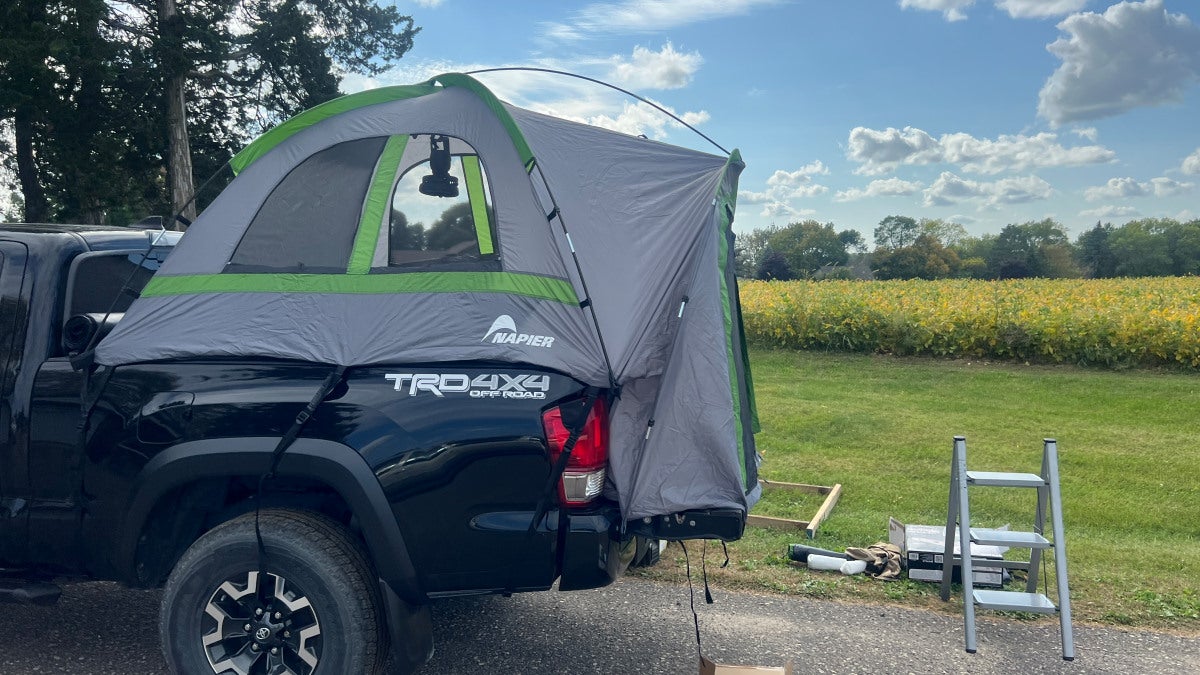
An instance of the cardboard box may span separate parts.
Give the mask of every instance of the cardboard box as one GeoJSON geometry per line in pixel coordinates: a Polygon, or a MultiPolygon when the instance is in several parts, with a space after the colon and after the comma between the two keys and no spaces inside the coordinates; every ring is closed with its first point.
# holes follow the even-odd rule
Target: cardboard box
{"type": "MultiPolygon", "coordinates": [[[[940,583],[942,578],[942,571],[945,546],[945,527],[929,525],[905,525],[890,517],[889,522],[889,541],[900,547],[908,570],[908,577],[913,580],[940,583]]],[[[978,587],[1002,588],[1005,574],[1003,568],[978,565],[973,568],[973,584],[978,587]]],[[[1008,548],[971,544],[972,558],[1002,559],[1008,548]]],[[[961,567],[956,565],[952,571],[952,581],[961,583],[961,567]]],[[[954,553],[962,555],[957,530],[955,534],[954,553]]]]}
{"type": "Polygon", "coordinates": [[[699,675],[725,675],[758,674],[793,675],[793,665],[791,661],[787,662],[783,667],[771,667],[749,666],[717,664],[702,655],[699,670],[699,675]]]}

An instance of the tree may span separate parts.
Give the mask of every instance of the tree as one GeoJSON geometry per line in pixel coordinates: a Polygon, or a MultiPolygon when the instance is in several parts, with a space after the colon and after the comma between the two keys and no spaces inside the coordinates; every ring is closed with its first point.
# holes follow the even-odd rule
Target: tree
{"type": "Polygon", "coordinates": [[[987,234],[977,237],[966,237],[957,244],[951,247],[959,257],[961,262],[958,276],[980,279],[995,278],[996,274],[988,267],[988,260],[992,258],[992,253],[997,237],[993,234],[987,234]]]}
{"type": "Polygon", "coordinates": [[[392,251],[403,250],[425,250],[427,246],[424,227],[422,223],[409,224],[407,217],[404,213],[392,208],[389,229],[389,246],[392,251]]]}
{"type": "Polygon", "coordinates": [[[372,0],[194,0],[177,8],[175,0],[131,0],[125,3],[110,2],[109,28],[124,41],[138,44],[147,61],[158,65],[166,117],[172,210],[180,210],[193,191],[188,115],[190,108],[209,106],[217,124],[234,124],[230,131],[263,126],[338,95],[338,71],[378,74],[410,50],[416,32],[411,17],[401,15],[394,7],[382,7],[372,0]]]}
{"type": "Polygon", "coordinates": [[[1077,276],[1078,272],[1071,261],[1069,240],[1062,226],[1051,218],[1040,221],[1032,221],[1021,224],[1009,224],[1003,228],[993,244],[988,260],[988,264],[994,275],[1001,278],[1077,276]]]}
{"type": "Polygon", "coordinates": [[[26,221],[40,222],[48,219],[47,201],[39,179],[33,144],[34,130],[41,120],[42,112],[48,107],[54,76],[49,66],[55,28],[50,22],[49,3],[34,0],[13,0],[0,7],[0,63],[0,118],[12,121],[14,136],[15,171],[23,194],[26,221]]]}
{"type": "Polygon", "coordinates": [[[1165,231],[1173,221],[1154,219],[1143,219],[1131,221],[1112,231],[1109,237],[1110,247],[1115,260],[1115,271],[1117,275],[1134,277],[1153,276],[1166,276],[1172,274],[1174,263],[1172,256],[1171,243],[1165,231]]]}
{"type": "Polygon", "coordinates": [[[757,272],[763,260],[769,238],[780,228],[773,224],[767,227],[755,229],[748,233],[736,235],[735,240],[735,267],[737,276],[745,278],[759,278],[757,272]]]}
{"type": "Polygon", "coordinates": [[[845,265],[849,257],[844,244],[831,223],[822,224],[814,220],[807,220],[799,223],[791,223],[775,232],[768,239],[768,249],[783,256],[792,274],[805,278],[811,277],[821,268],[828,265],[845,265]]]}
{"type": "Polygon", "coordinates": [[[1200,220],[1195,220],[1184,223],[1171,220],[1165,229],[1169,243],[1172,260],[1172,273],[1176,275],[1193,275],[1200,274],[1200,220]]]}
{"type": "Polygon", "coordinates": [[[786,281],[796,278],[789,266],[786,259],[781,253],[768,249],[763,256],[755,275],[756,278],[762,280],[775,280],[786,281]]]}
{"type": "Polygon", "coordinates": [[[913,244],[920,233],[920,227],[914,219],[904,216],[889,215],[882,220],[874,231],[874,237],[877,248],[890,249],[899,249],[913,244]]]}
{"type": "Polygon", "coordinates": [[[934,219],[922,218],[918,224],[920,233],[930,235],[946,247],[955,247],[968,238],[967,232],[961,224],[940,219],[934,219]]]}
{"type": "Polygon", "coordinates": [[[438,251],[447,250],[466,241],[474,241],[476,236],[475,226],[472,214],[471,205],[468,201],[463,201],[447,208],[431,226],[424,232],[425,248],[438,251]]]}
{"type": "Polygon", "coordinates": [[[881,279],[910,279],[915,278],[932,280],[953,276],[958,270],[961,264],[958,256],[953,249],[946,248],[933,234],[921,233],[912,245],[894,249],[877,248],[872,260],[876,278],[881,279]]]}
{"type": "Polygon", "coordinates": [[[0,125],[12,124],[16,167],[28,220],[71,219],[98,223],[182,206],[192,191],[192,160],[201,174],[209,175],[250,138],[281,118],[337,96],[341,72],[378,73],[409,50],[416,31],[411,18],[371,0],[190,0],[176,4],[176,0],[10,0],[0,7],[0,125]]]}
{"type": "Polygon", "coordinates": [[[1079,236],[1076,243],[1076,257],[1086,276],[1090,278],[1109,278],[1116,275],[1116,261],[1110,246],[1110,238],[1114,227],[1110,224],[1102,224],[1098,221],[1094,227],[1079,236]]]}
{"type": "Polygon", "coordinates": [[[838,233],[838,237],[847,251],[859,254],[864,254],[867,250],[867,245],[861,233],[856,230],[848,229],[838,233]]]}

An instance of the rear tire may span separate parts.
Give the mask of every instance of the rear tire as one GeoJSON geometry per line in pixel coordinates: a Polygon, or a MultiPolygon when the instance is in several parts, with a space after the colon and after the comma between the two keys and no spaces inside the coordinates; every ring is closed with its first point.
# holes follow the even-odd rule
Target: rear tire
{"type": "Polygon", "coordinates": [[[160,614],[160,631],[164,656],[173,672],[187,675],[200,674],[291,672],[301,675],[320,673],[378,673],[387,654],[381,596],[376,577],[361,547],[340,523],[320,514],[282,509],[263,509],[259,522],[267,557],[268,577],[261,578],[253,513],[233,519],[209,531],[192,544],[174,568],[164,590],[160,614]]]}

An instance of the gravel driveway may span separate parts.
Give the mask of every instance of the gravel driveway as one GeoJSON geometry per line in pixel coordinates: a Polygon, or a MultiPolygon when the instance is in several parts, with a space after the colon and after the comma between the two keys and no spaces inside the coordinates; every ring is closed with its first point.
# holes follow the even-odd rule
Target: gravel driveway
{"type": "MultiPolygon", "coordinates": [[[[702,593],[697,596],[705,654],[720,662],[776,666],[792,658],[799,673],[907,672],[934,673],[1200,673],[1200,640],[1140,631],[1077,627],[1077,658],[1072,664],[1061,661],[1057,624],[980,619],[978,655],[963,653],[961,618],[924,611],[717,591],[715,605],[703,606],[702,593]]],[[[551,592],[442,601],[434,606],[436,656],[422,672],[441,675],[491,673],[696,673],[695,645],[686,589],[628,577],[603,590],[568,593],[551,592]]],[[[57,608],[0,605],[0,673],[127,674],[165,672],[157,637],[158,592],[128,590],[107,582],[68,585],[57,608]]]]}

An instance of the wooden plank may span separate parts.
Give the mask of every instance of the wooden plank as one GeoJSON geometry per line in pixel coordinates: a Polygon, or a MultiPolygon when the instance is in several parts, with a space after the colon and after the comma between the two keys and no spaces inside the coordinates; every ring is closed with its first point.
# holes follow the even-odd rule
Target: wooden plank
{"type": "Polygon", "coordinates": [[[791,531],[804,531],[808,539],[813,539],[820,524],[828,517],[838,501],[842,490],[842,485],[824,486],[779,482],[760,479],[759,484],[765,490],[769,488],[778,488],[787,490],[827,495],[812,519],[808,521],[755,515],[751,514],[747,516],[747,524],[772,529],[791,531]]]}
{"type": "Polygon", "coordinates": [[[819,526],[830,514],[839,499],[842,488],[842,484],[835,484],[829,491],[823,503],[811,520],[809,525],[806,529],[806,534],[809,539],[813,539],[819,526]]]}
{"type": "Polygon", "coordinates": [[[751,514],[747,516],[747,524],[772,529],[790,531],[807,531],[809,523],[804,521],[756,515],[751,514]]]}
{"type": "Polygon", "coordinates": [[[797,491],[821,494],[827,494],[832,490],[832,486],[823,486],[783,482],[760,479],[759,484],[765,487],[779,488],[797,491]]]}

